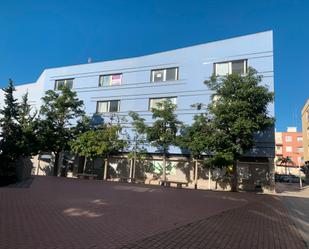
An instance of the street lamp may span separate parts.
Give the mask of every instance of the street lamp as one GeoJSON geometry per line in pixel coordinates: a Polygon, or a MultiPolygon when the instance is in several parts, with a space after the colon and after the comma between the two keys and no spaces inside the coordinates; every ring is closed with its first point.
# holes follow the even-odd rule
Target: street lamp
{"type": "MultiPolygon", "coordinates": [[[[297,159],[298,158],[297,162],[298,162],[299,177],[299,185],[300,191],[302,189],[302,185],[301,172],[300,160],[298,159],[300,158],[298,155],[297,159]]],[[[300,153],[298,152],[295,154],[300,155],[300,153]]]]}

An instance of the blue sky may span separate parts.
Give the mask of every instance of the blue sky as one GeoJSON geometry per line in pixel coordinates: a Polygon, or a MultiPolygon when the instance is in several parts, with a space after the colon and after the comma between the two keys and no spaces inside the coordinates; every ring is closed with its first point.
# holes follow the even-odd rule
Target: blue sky
{"type": "Polygon", "coordinates": [[[34,82],[45,68],[84,63],[89,56],[95,61],[107,60],[141,55],[252,33],[273,29],[274,33],[276,116],[276,124],[277,130],[285,130],[287,126],[296,126],[301,129],[300,113],[301,108],[309,96],[308,64],[309,50],[309,0],[262,0],[256,1],[190,0],[114,0],[82,1],[78,0],[28,1],[0,0],[0,86],[6,86],[8,78],[12,78],[16,84],[34,82]]]}

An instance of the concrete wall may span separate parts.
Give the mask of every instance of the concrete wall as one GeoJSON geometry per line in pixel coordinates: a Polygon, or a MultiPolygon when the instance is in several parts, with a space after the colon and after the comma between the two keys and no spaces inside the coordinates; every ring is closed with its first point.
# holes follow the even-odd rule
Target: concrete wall
{"type": "MultiPolygon", "coordinates": [[[[44,91],[54,88],[55,80],[59,79],[74,78],[73,89],[84,102],[87,115],[91,116],[95,114],[97,101],[112,100],[120,100],[120,110],[117,115],[126,118],[129,111],[136,111],[149,122],[151,122],[151,114],[148,110],[149,98],[158,97],[177,97],[177,114],[180,120],[188,124],[192,122],[194,114],[200,113],[190,105],[197,103],[208,104],[212,93],[203,82],[213,74],[214,63],[243,59],[248,60],[248,66],[255,68],[263,78],[263,82],[272,92],[274,88],[273,53],[272,31],[258,33],[179,49],[160,53],[132,58],[49,69],[46,69],[35,83],[17,87],[17,95],[20,96],[28,89],[31,102],[34,108],[39,108],[44,91]],[[179,80],[171,81],[156,83],[150,83],[151,70],[171,67],[179,67],[179,80]],[[98,87],[99,75],[122,73],[123,79],[121,86],[114,86],[98,87]]],[[[272,128],[266,133],[256,135],[257,146],[248,154],[255,157],[274,157],[274,132],[272,128]]],[[[274,106],[272,103],[268,109],[270,115],[274,116],[274,106]]],[[[181,153],[178,148],[172,148],[171,153],[181,153]]],[[[110,115],[103,115],[103,119],[108,120],[110,115]]],[[[155,152],[155,148],[149,148],[149,152],[155,152]]],[[[124,122],[128,130],[130,130],[128,123],[124,122]]]]}

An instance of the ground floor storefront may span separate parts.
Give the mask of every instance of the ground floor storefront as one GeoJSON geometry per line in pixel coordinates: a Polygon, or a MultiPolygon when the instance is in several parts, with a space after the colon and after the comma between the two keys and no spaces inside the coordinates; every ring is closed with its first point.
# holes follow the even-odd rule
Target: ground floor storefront
{"type": "MultiPolygon", "coordinates": [[[[107,159],[88,160],[82,157],[77,157],[66,155],[62,155],[59,162],[59,175],[75,178],[82,174],[86,174],[92,178],[111,181],[119,181],[126,179],[130,182],[132,178],[144,183],[149,184],[158,185],[162,179],[163,167],[162,156],[158,155],[149,155],[143,159],[135,160],[125,155],[111,156],[107,159]],[[66,174],[61,174],[63,169],[66,174]]],[[[183,187],[213,190],[230,190],[231,174],[231,168],[204,167],[203,162],[198,160],[193,160],[185,156],[173,155],[167,156],[166,171],[166,179],[170,181],[176,186],[177,182],[186,183],[183,187]]],[[[246,158],[238,162],[238,166],[239,188],[247,191],[263,191],[272,192],[274,189],[274,169],[273,158],[246,158]]],[[[33,175],[51,175],[53,171],[53,163],[52,156],[33,157],[33,175]]]]}

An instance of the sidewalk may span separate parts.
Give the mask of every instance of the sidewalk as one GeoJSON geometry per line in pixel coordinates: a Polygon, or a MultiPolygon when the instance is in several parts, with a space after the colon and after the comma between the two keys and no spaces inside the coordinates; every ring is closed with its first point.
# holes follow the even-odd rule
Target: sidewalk
{"type": "Polygon", "coordinates": [[[279,183],[277,186],[278,195],[281,199],[283,203],[290,212],[290,217],[294,222],[299,233],[301,234],[307,245],[307,248],[309,249],[309,186],[304,186],[302,190],[299,190],[299,184],[283,184],[279,183]]]}
{"type": "Polygon", "coordinates": [[[210,249],[214,248],[221,249],[233,248],[238,249],[275,249],[279,248],[292,249],[304,249],[305,245],[290,219],[288,218],[286,210],[279,201],[272,199],[262,201],[252,202],[240,208],[236,208],[208,218],[156,235],[141,240],[122,247],[122,249],[137,249],[160,248],[191,248],[210,249]]]}
{"type": "Polygon", "coordinates": [[[298,231],[289,217],[286,209],[278,197],[251,193],[239,193],[221,192],[168,188],[157,186],[138,184],[125,184],[108,182],[48,177],[37,177],[31,182],[0,189],[0,248],[11,249],[44,249],[145,248],[221,248],[250,249],[257,248],[306,249],[305,245],[298,231]]]}

